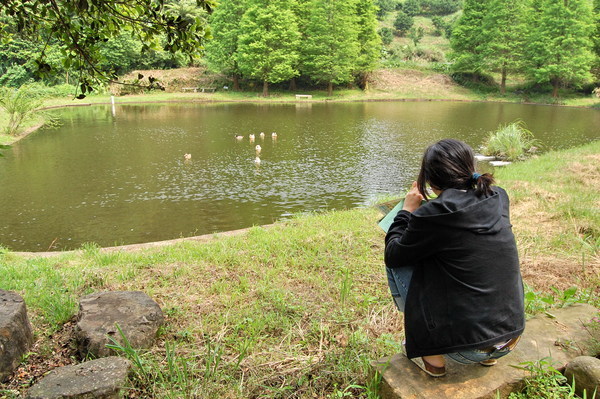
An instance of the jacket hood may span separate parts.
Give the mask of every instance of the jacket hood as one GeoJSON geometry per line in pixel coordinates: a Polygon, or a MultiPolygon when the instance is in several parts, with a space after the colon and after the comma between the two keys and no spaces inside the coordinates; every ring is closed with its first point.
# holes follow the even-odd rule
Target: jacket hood
{"type": "Polygon", "coordinates": [[[427,219],[427,223],[432,223],[442,226],[451,226],[456,228],[469,230],[481,234],[493,234],[509,224],[508,213],[508,198],[501,188],[493,187],[493,195],[477,197],[474,190],[467,190],[447,189],[437,198],[428,202],[416,210],[413,214],[414,223],[418,224],[419,219],[427,219]]]}

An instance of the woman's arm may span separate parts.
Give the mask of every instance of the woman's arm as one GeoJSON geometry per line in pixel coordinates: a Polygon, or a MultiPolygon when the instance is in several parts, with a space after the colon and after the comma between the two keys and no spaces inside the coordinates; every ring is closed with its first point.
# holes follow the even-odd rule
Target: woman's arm
{"type": "Polygon", "coordinates": [[[408,210],[401,210],[395,218],[385,238],[385,253],[384,257],[386,266],[392,268],[407,266],[416,266],[424,258],[433,255],[437,250],[440,238],[435,229],[428,226],[426,222],[422,220],[412,220],[415,219],[422,219],[412,215],[408,210]]]}

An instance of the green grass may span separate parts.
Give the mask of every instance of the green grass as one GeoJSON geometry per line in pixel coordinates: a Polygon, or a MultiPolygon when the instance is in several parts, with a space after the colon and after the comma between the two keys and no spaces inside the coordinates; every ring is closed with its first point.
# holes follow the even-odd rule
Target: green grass
{"type": "MultiPolygon", "coordinates": [[[[375,209],[368,208],[304,215],[267,228],[255,227],[238,236],[218,236],[207,242],[187,241],[165,247],[126,252],[105,251],[92,244],[85,245],[80,252],[65,253],[52,257],[28,257],[5,251],[0,252],[0,288],[15,291],[24,296],[40,347],[51,348],[52,333],[76,313],[79,297],[95,291],[110,290],[142,290],[158,302],[166,315],[166,325],[161,329],[157,345],[150,351],[142,352],[123,349],[123,354],[139,362],[131,385],[141,396],[165,398],[186,397],[204,398],[289,397],[376,397],[378,376],[371,377],[369,361],[399,352],[402,335],[402,320],[389,297],[383,266],[383,232],[375,225],[380,216],[375,209]]],[[[497,179],[511,194],[514,228],[522,255],[525,280],[528,284],[528,310],[532,313],[580,300],[598,304],[598,217],[597,209],[598,187],[584,180],[595,174],[579,174],[583,168],[597,167],[600,141],[575,149],[551,153],[496,171],[497,179]],[[542,234],[528,230],[532,221],[525,212],[531,204],[548,215],[556,231],[544,227],[542,234]],[[529,272],[529,260],[549,255],[562,265],[560,269],[551,265],[539,274],[529,272]],[[578,285],[578,291],[543,287],[553,274],[571,264],[577,271],[560,276],[559,283],[567,287],[578,285]],[[582,254],[586,257],[583,265],[586,273],[580,273],[582,254]]],[[[545,226],[536,214],[531,216],[537,225],[545,226]]]]}

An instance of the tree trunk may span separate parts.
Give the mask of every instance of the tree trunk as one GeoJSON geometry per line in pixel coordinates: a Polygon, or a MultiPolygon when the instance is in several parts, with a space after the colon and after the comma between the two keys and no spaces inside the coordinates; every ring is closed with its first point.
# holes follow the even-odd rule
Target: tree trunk
{"type": "Polygon", "coordinates": [[[238,91],[240,90],[239,81],[239,76],[236,74],[234,74],[233,77],[233,89],[234,91],[238,91]]]}
{"type": "Polygon", "coordinates": [[[553,91],[552,96],[553,98],[557,98],[558,96],[559,83],[559,79],[553,79],[552,81],[553,87],[553,91]]]}
{"type": "Polygon", "coordinates": [[[505,66],[503,66],[501,72],[502,75],[501,80],[501,94],[504,95],[506,91],[506,86],[507,70],[505,66]]]}
{"type": "Polygon", "coordinates": [[[362,83],[361,81],[362,88],[364,91],[368,91],[369,89],[369,73],[366,72],[362,74],[361,77],[362,83]]]}
{"type": "Polygon", "coordinates": [[[328,95],[329,97],[332,96],[333,90],[333,84],[330,80],[330,82],[328,82],[328,95]]]}
{"type": "Polygon", "coordinates": [[[290,81],[289,90],[292,91],[296,91],[297,89],[296,82],[295,78],[292,78],[290,81]]]}
{"type": "Polygon", "coordinates": [[[268,87],[268,83],[265,79],[263,82],[263,97],[268,97],[269,95],[268,87]]]}

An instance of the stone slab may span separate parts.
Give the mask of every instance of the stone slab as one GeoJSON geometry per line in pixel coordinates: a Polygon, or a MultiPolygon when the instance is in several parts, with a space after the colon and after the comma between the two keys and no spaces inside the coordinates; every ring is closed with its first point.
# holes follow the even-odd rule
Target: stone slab
{"type": "Polygon", "coordinates": [[[498,365],[491,367],[476,365],[463,365],[447,360],[447,376],[440,378],[432,378],[425,374],[402,354],[398,354],[373,362],[373,367],[383,374],[381,393],[383,399],[414,399],[421,398],[454,399],[496,398],[497,392],[503,397],[520,386],[523,379],[528,376],[528,372],[512,367],[523,362],[534,361],[551,356],[557,368],[562,368],[571,360],[578,356],[589,355],[590,350],[586,345],[590,337],[589,333],[583,328],[583,324],[591,320],[599,311],[586,303],[552,311],[552,317],[545,315],[539,315],[528,321],[522,339],[512,353],[498,360],[498,365]]]}
{"type": "Polygon", "coordinates": [[[27,315],[26,305],[22,297],[15,293],[10,291],[0,290],[0,382],[7,380],[20,363],[22,357],[29,349],[33,343],[33,339],[32,328],[27,315]]]}
{"type": "Polygon", "coordinates": [[[113,356],[55,369],[30,388],[25,399],[60,399],[64,398],[75,399],[88,399],[92,398],[99,399],[116,399],[122,397],[121,392],[126,385],[128,372],[131,368],[131,362],[124,358],[113,356]]]}
{"type": "Polygon", "coordinates": [[[139,291],[115,291],[95,293],[84,297],[80,300],[80,309],[78,315],[78,321],[74,330],[79,352],[82,358],[91,355],[96,358],[114,355],[114,351],[105,346],[112,343],[109,337],[122,344],[124,343],[117,328],[117,324],[133,348],[140,349],[150,348],[154,342],[158,329],[164,323],[164,316],[158,304],[144,293],[139,291]]]}

